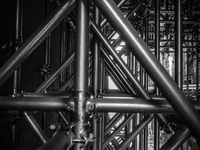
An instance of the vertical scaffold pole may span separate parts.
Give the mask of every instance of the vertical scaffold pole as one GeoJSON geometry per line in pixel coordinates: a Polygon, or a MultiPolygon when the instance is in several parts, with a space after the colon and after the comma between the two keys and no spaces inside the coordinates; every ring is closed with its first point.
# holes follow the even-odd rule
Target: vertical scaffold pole
{"type": "Polygon", "coordinates": [[[183,76],[182,78],[183,72],[182,70],[183,66],[183,58],[182,41],[182,0],[177,0],[175,4],[175,80],[179,87],[182,89],[182,82],[183,76]]]}
{"type": "MultiPolygon", "coordinates": [[[[17,51],[19,47],[22,42],[22,30],[23,14],[23,0],[16,0],[16,17],[15,24],[16,22],[15,26],[16,24],[15,31],[15,38],[17,45],[15,48],[15,52],[17,51]]],[[[17,94],[20,90],[21,86],[20,88],[21,74],[21,67],[19,67],[14,71],[13,80],[13,95],[17,95],[17,94]]],[[[12,135],[12,144],[15,145],[16,141],[16,125],[14,124],[11,125],[12,135]]]]}
{"type": "MultiPolygon", "coordinates": [[[[85,140],[89,135],[89,129],[90,129],[88,121],[89,121],[89,114],[86,110],[86,103],[90,96],[88,92],[89,90],[88,86],[89,62],[89,1],[87,0],[79,0],[77,1],[76,2],[76,8],[77,18],[76,23],[77,23],[76,33],[76,37],[75,58],[75,68],[74,85],[74,89],[73,98],[75,106],[72,115],[72,121],[74,124],[73,128],[72,126],[72,131],[75,136],[75,139],[81,140],[85,140]]],[[[73,148],[73,150],[80,150],[85,148],[85,143],[83,143],[77,142],[73,148]]]]}
{"type": "MultiPolygon", "coordinates": [[[[100,84],[99,76],[100,70],[99,72],[100,64],[100,44],[97,37],[94,34],[93,39],[93,74],[92,79],[93,79],[92,83],[93,87],[93,94],[96,99],[99,94],[100,90],[99,82],[100,84]]],[[[101,133],[100,128],[101,130],[100,123],[100,118],[99,120],[97,115],[95,114],[93,118],[93,130],[94,138],[96,139],[93,145],[93,150],[100,150],[101,148],[101,137],[100,135],[101,133]]],[[[94,18],[97,25],[100,25],[100,13],[97,7],[95,5],[94,8],[94,18]]]]}
{"type": "MultiPolygon", "coordinates": [[[[155,3],[155,55],[160,62],[160,0],[156,0],[155,3]]],[[[158,122],[157,118],[154,118],[154,150],[159,150],[159,133],[158,122]]],[[[155,89],[156,87],[156,94],[159,95],[159,90],[156,85],[155,89]]]]}
{"type": "MultiPolygon", "coordinates": [[[[23,20],[23,0],[17,0],[16,3],[16,28],[15,39],[17,42],[18,43],[16,47],[15,48],[16,53],[19,47],[22,42],[22,26],[23,22],[22,24],[23,20]]],[[[19,92],[20,88],[21,72],[20,66],[19,68],[14,71],[13,89],[13,94],[17,94],[19,92]]]]}

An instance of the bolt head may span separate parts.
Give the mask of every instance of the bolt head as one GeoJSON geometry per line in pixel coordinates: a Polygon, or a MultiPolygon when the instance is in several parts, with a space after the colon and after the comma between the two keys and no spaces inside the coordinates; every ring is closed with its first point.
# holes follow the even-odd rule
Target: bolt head
{"type": "Polygon", "coordinates": [[[66,109],[68,110],[72,110],[72,106],[69,104],[67,104],[66,109]]]}
{"type": "Polygon", "coordinates": [[[56,130],[56,126],[57,127],[55,124],[51,124],[49,127],[50,130],[56,130]]]}
{"type": "Polygon", "coordinates": [[[92,111],[94,109],[94,105],[90,104],[88,106],[88,111],[92,111]]]}

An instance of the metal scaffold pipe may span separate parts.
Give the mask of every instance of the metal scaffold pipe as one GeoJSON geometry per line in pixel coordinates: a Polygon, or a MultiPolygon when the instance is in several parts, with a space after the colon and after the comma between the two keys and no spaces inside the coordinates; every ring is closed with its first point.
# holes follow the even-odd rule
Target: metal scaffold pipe
{"type": "Polygon", "coordinates": [[[182,38],[182,31],[183,33],[182,28],[182,0],[176,0],[175,3],[175,80],[178,85],[180,88],[181,89],[182,89],[183,77],[183,56],[182,43],[183,45],[182,38]]]}
{"type": "MultiPolygon", "coordinates": [[[[119,8],[123,6],[128,0],[122,0],[118,3],[117,7],[119,7],[119,8]]],[[[107,23],[108,23],[106,19],[106,18],[101,22],[100,27],[103,28],[104,28],[107,23]]]]}
{"type": "MultiPolygon", "coordinates": [[[[100,66],[101,56],[99,48],[100,48],[100,43],[97,37],[95,36],[93,36],[93,49],[92,53],[93,53],[93,65],[92,72],[93,70],[92,79],[93,94],[96,99],[100,93],[100,75],[99,77],[100,71],[100,66]]],[[[93,141],[95,142],[94,143],[92,149],[95,150],[101,150],[102,141],[101,140],[101,133],[100,128],[101,130],[100,123],[100,119],[98,119],[95,117],[93,117],[92,128],[94,136],[97,139],[93,141]]],[[[100,14],[99,10],[95,5],[94,10],[94,17],[96,24],[100,25],[100,14]]]]}
{"type": "MultiPolygon", "coordinates": [[[[169,103],[165,100],[146,100],[138,98],[135,97],[135,98],[128,99],[124,98],[98,98],[93,101],[89,101],[95,105],[95,111],[100,112],[110,112],[129,113],[176,113],[169,103]]],[[[195,103],[195,101],[192,103],[195,108],[195,109],[199,111],[200,109],[199,105],[200,103],[196,101],[195,103]]]]}
{"type": "MultiPolygon", "coordinates": [[[[164,99],[148,100],[135,97],[130,98],[120,97],[122,98],[116,97],[114,98],[100,98],[90,99],[88,100],[88,104],[94,105],[96,113],[97,112],[112,112],[129,113],[127,112],[134,113],[176,113],[168,102],[164,99]]],[[[35,95],[37,96],[17,97],[0,97],[0,109],[3,110],[21,110],[34,111],[32,110],[38,111],[42,110],[49,111],[65,111],[72,100],[71,96],[51,96],[45,95],[47,96],[35,95]]],[[[200,102],[198,101],[193,101],[192,103],[196,110],[200,111],[200,102]]]]}
{"type": "Polygon", "coordinates": [[[76,59],[75,66],[75,77],[74,90],[77,91],[81,91],[88,92],[88,79],[89,61],[89,20],[88,22],[89,18],[86,13],[89,13],[85,9],[86,2],[84,2],[81,0],[81,2],[77,2],[77,6],[80,10],[77,9],[77,19],[76,38],[76,42],[75,61],[76,59]]]}
{"type": "Polygon", "coordinates": [[[66,109],[67,103],[72,99],[70,98],[65,97],[61,98],[57,97],[52,97],[46,96],[48,97],[0,97],[0,109],[3,110],[23,110],[32,111],[37,110],[44,111],[65,111],[66,109]]]}
{"type": "Polygon", "coordinates": [[[43,145],[39,148],[36,150],[66,150],[66,148],[70,146],[72,144],[72,140],[71,138],[66,131],[62,131],[60,132],[55,135],[43,145]]]}
{"type": "MultiPolygon", "coordinates": [[[[17,0],[16,3],[16,30],[15,37],[18,43],[18,46],[15,47],[15,52],[17,52],[19,48],[19,46],[22,42],[22,32],[23,16],[23,0],[17,0]]],[[[14,71],[13,88],[13,94],[17,94],[20,90],[21,73],[21,69],[20,67],[18,68],[14,71]]]]}
{"type": "MultiPolygon", "coordinates": [[[[76,36],[75,57],[75,65],[74,86],[74,92],[72,96],[75,105],[72,113],[72,120],[71,120],[74,124],[73,128],[72,126],[72,131],[75,137],[75,139],[80,139],[85,140],[85,143],[89,136],[90,129],[89,120],[89,113],[86,109],[86,105],[87,101],[90,97],[88,84],[89,74],[89,6],[90,2],[87,0],[79,0],[77,1],[76,2],[76,16],[77,14],[76,21],[76,36]]],[[[78,142],[73,146],[72,150],[77,150],[84,149],[86,146],[84,143],[78,142]]]]}
{"type": "MultiPolygon", "coordinates": [[[[156,0],[155,2],[154,0],[155,10],[155,55],[157,58],[159,62],[160,60],[160,0],[156,0]]],[[[155,125],[154,123],[154,127],[155,129],[154,132],[154,150],[158,150],[159,148],[160,143],[159,134],[158,122],[156,118],[154,120],[155,125]]],[[[159,94],[159,90],[157,86],[156,88],[156,94],[160,95],[159,94]]]]}
{"type": "MultiPolygon", "coordinates": [[[[94,96],[97,96],[99,93],[100,88],[99,83],[99,69],[100,65],[99,67],[100,59],[100,52],[99,47],[100,49],[100,44],[98,38],[95,36],[93,36],[93,86],[94,96]]],[[[95,7],[94,10],[94,15],[96,24],[98,24],[99,26],[100,22],[100,13],[97,7],[95,7]]]]}
{"type": "Polygon", "coordinates": [[[181,91],[177,85],[169,75],[165,69],[159,62],[155,56],[152,53],[146,44],[139,36],[137,32],[131,24],[123,15],[121,11],[117,8],[115,3],[113,2],[115,1],[107,0],[93,0],[98,7],[104,15],[113,26],[120,34],[124,39],[127,43],[130,49],[147,72],[162,92],[174,109],[180,116],[185,123],[192,132],[197,139],[200,140],[200,127],[199,129],[200,121],[200,116],[198,112],[197,111],[189,101],[182,91],[181,91]]]}
{"type": "Polygon", "coordinates": [[[23,115],[24,117],[27,121],[30,126],[38,137],[42,142],[43,144],[47,142],[48,139],[46,135],[40,126],[32,115],[28,112],[24,112],[23,115]]]}

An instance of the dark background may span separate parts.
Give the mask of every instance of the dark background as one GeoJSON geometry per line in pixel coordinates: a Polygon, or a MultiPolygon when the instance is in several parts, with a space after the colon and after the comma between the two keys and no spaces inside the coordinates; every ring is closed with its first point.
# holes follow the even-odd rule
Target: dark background
{"type": "MultiPolygon", "coordinates": [[[[24,119],[19,114],[18,119],[9,119],[4,116],[6,112],[0,111],[0,149],[11,150],[23,149],[27,150],[36,149],[42,144],[39,140],[35,135],[32,130],[24,119]],[[12,142],[12,137],[15,136],[15,142],[12,142]],[[14,129],[15,135],[12,135],[12,131],[14,129]]],[[[56,2],[47,0],[23,0],[23,31],[22,29],[23,42],[27,40],[41,24],[46,19],[47,11],[51,13],[58,7],[56,2]],[[47,8],[47,2],[49,6],[47,10],[47,8]]],[[[10,41],[15,40],[15,30],[16,0],[2,0],[0,7],[0,17],[1,21],[0,34],[0,45],[1,43],[0,52],[0,67],[12,56],[14,52],[13,48],[8,49],[6,50],[2,48],[5,43],[9,43],[10,41]]],[[[45,49],[45,42],[43,42],[23,63],[21,67],[21,91],[30,92],[34,92],[37,88],[44,80],[44,76],[38,71],[41,66],[44,65],[45,49]]],[[[58,67],[60,63],[59,56],[60,58],[60,25],[51,33],[51,47],[50,51],[51,55],[51,62],[50,62],[52,70],[58,67]]],[[[8,95],[12,94],[13,84],[13,75],[0,87],[0,95],[8,95]]],[[[52,113],[48,113],[48,125],[50,125],[52,121],[58,119],[56,115],[52,113]]],[[[37,121],[42,127],[42,116],[40,112],[33,114],[37,121]]],[[[47,127],[46,131],[48,136],[51,136],[52,132],[47,127]]],[[[58,82],[51,85],[52,89],[56,88],[58,86],[58,82]]],[[[11,110],[11,114],[13,113],[11,110]]]]}

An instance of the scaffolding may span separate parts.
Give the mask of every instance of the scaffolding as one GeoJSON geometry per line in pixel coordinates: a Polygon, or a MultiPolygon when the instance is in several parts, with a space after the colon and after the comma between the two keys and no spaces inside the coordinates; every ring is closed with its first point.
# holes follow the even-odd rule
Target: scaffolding
{"type": "Polygon", "coordinates": [[[25,119],[42,143],[38,150],[59,150],[69,149],[78,150],[82,149],[105,150],[173,150],[178,149],[182,150],[195,149],[200,139],[200,123],[199,80],[200,10],[200,1],[164,0],[144,0],[140,1],[124,0],[95,0],[91,1],[85,0],[70,0],[56,1],[57,9],[51,14],[46,13],[46,19],[43,23],[26,41],[22,41],[23,0],[16,0],[16,33],[15,40],[20,44],[14,44],[14,53],[0,69],[0,87],[12,76],[13,80],[13,91],[8,95],[0,95],[0,109],[6,112],[10,110],[15,113],[14,121],[20,116],[25,119]],[[21,89],[21,65],[37,48],[45,40],[45,53],[44,64],[39,69],[45,79],[33,92],[27,92],[21,89]],[[52,57],[51,52],[52,33],[59,25],[60,31],[60,45],[59,58],[52,57]],[[50,112],[59,117],[59,121],[50,126],[54,132],[49,138],[47,129],[48,116],[50,112]],[[60,63],[56,70],[51,68],[51,59],[56,59],[60,63]],[[34,113],[42,115],[42,126],[34,117],[34,113]]]}

